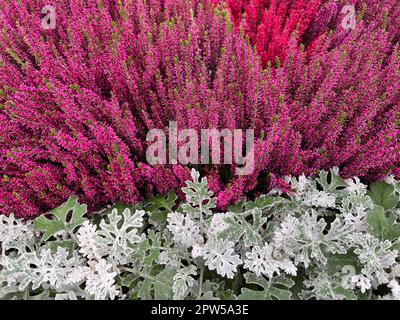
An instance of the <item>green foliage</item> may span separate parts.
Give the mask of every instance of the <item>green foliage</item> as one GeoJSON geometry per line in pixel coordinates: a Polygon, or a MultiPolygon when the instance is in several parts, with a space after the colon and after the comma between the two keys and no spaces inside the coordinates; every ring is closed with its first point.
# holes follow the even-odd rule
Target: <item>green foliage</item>
{"type": "Polygon", "coordinates": [[[137,261],[143,264],[148,266],[152,266],[155,261],[159,258],[160,254],[160,249],[162,244],[161,242],[161,238],[159,233],[155,233],[153,230],[149,230],[148,237],[142,241],[138,244],[137,244],[134,256],[137,261]]]}
{"type": "Polygon", "coordinates": [[[397,221],[398,217],[392,213],[386,213],[383,207],[379,206],[375,206],[373,211],[369,212],[367,219],[370,229],[371,234],[378,238],[382,240],[398,240],[400,237],[400,225],[397,221]]]}
{"type": "Polygon", "coordinates": [[[74,230],[81,225],[85,220],[84,216],[87,212],[87,205],[80,205],[77,197],[71,197],[67,202],[55,209],[48,212],[48,214],[40,216],[36,219],[34,224],[36,229],[44,232],[43,236],[43,240],[48,240],[52,237],[57,234],[61,231],[65,231],[69,233],[69,234],[73,234],[74,230]],[[52,218],[47,218],[46,216],[50,216],[52,218]]]}
{"type": "Polygon", "coordinates": [[[220,233],[220,237],[224,238],[238,242],[238,241],[243,240],[245,245],[249,247],[262,244],[262,235],[260,232],[263,226],[267,222],[267,218],[263,217],[260,209],[256,208],[251,210],[240,213],[235,213],[230,217],[228,217],[224,220],[228,223],[229,227],[225,230],[220,233]]]}
{"type": "Polygon", "coordinates": [[[238,297],[239,300],[271,300],[275,299],[280,300],[289,300],[292,295],[290,289],[295,283],[293,280],[289,279],[284,276],[278,276],[268,280],[261,276],[258,276],[252,273],[245,273],[244,276],[246,280],[247,284],[254,284],[259,286],[264,290],[260,291],[258,290],[253,290],[246,288],[242,288],[242,293],[238,297]]]}
{"type": "Polygon", "coordinates": [[[268,196],[264,195],[257,198],[253,201],[250,201],[242,200],[236,204],[230,207],[228,211],[236,213],[241,213],[244,211],[246,211],[254,209],[260,209],[263,213],[267,212],[276,206],[284,202],[285,199],[281,197],[277,196],[268,196]]]}
{"type": "Polygon", "coordinates": [[[399,196],[395,192],[395,187],[383,181],[381,182],[376,182],[371,184],[368,194],[375,204],[382,207],[387,210],[395,208],[399,201],[399,196]]]}
{"type": "Polygon", "coordinates": [[[169,213],[173,212],[176,202],[178,198],[174,192],[171,192],[164,196],[158,196],[150,199],[144,203],[143,208],[148,212],[150,212],[150,219],[158,223],[164,224],[166,222],[168,214],[169,213]]]}
{"type": "Polygon", "coordinates": [[[344,180],[338,175],[338,171],[335,169],[331,169],[329,173],[323,170],[320,172],[319,177],[315,180],[322,186],[323,190],[323,191],[328,192],[334,194],[341,194],[346,186],[346,184],[344,180]]]}
{"type": "Polygon", "coordinates": [[[182,190],[185,194],[187,203],[184,203],[181,205],[183,210],[187,213],[195,216],[198,215],[211,215],[212,211],[211,210],[215,208],[215,199],[211,197],[213,196],[213,192],[209,190],[207,180],[204,176],[201,180],[200,175],[197,171],[192,171],[192,181],[186,181],[187,187],[182,188],[182,190]]]}
{"type": "Polygon", "coordinates": [[[146,300],[152,299],[159,300],[167,300],[172,299],[173,295],[172,287],[173,285],[173,278],[176,272],[175,268],[166,267],[166,268],[154,276],[147,275],[141,285],[140,289],[137,294],[138,298],[146,300]]]}
{"type": "Polygon", "coordinates": [[[343,271],[349,267],[353,269],[354,271],[359,272],[361,271],[361,265],[357,257],[357,255],[350,251],[351,252],[349,252],[345,254],[336,254],[329,257],[327,264],[327,272],[332,275],[343,271]]]}

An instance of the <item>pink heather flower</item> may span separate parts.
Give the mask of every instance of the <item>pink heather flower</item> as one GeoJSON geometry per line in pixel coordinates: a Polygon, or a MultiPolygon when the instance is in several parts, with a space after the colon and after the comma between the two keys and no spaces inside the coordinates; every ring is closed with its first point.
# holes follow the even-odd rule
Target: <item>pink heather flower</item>
{"type": "Polygon", "coordinates": [[[176,190],[189,178],[190,166],[175,165],[151,166],[146,162],[146,134],[152,128],[167,128],[170,121],[177,121],[180,128],[223,128],[255,130],[255,169],[253,175],[236,177],[232,165],[199,167],[209,178],[211,189],[216,193],[219,208],[224,209],[247,194],[264,193],[271,187],[285,187],[280,179],[284,175],[314,174],[320,170],[339,166],[344,177],[360,176],[366,180],[380,179],[390,172],[399,177],[399,97],[400,87],[399,22],[396,7],[390,8],[394,0],[377,6],[374,1],[356,1],[357,8],[367,6],[363,12],[358,11],[358,24],[356,30],[344,31],[337,27],[339,10],[326,1],[307,6],[308,1],[255,1],[244,11],[240,8],[250,1],[227,2],[232,14],[208,0],[86,1],[54,1],[57,15],[56,30],[43,30],[39,14],[46,1],[23,0],[5,2],[0,13],[0,203],[0,213],[8,214],[12,212],[21,217],[33,217],[64,202],[71,195],[76,194],[93,209],[115,202],[135,203],[151,195],[176,190]],[[241,22],[242,12],[258,16],[262,7],[260,34],[252,32],[251,21],[241,22]],[[267,62],[278,55],[283,63],[274,67],[267,62]],[[245,39],[243,33],[247,33],[257,50],[245,39]],[[280,27],[273,31],[272,20],[280,27]]]}

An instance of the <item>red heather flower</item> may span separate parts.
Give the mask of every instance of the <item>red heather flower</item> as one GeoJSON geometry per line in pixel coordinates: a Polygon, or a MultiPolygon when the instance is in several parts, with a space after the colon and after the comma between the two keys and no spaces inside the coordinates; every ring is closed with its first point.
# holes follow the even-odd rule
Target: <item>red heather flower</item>
{"type": "Polygon", "coordinates": [[[319,43],[324,41],[330,32],[334,31],[335,41],[331,41],[331,45],[339,45],[349,33],[341,27],[342,20],[346,17],[346,12],[341,12],[346,5],[354,5],[358,22],[362,20],[367,25],[371,24],[377,27],[386,27],[393,43],[398,42],[400,35],[400,7],[397,0],[378,1],[374,0],[256,0],[211,0],[216,4],[227,5],[230,11],[232,19],[237,27],[243,27],[245,32],[250,38],[251,42],[256,48],[258,53],[261,57],[265,68],[270,61],[274,65],[278,57],[281,63],[285,60],[289,42],[293,32],[297,33],[298,42],[304,43],[310,55],[319,43]]]}
{"type": "MultiPolygon", "coordinates": [[[[229,0],[225,2],[231,13],[232,18],[236,26],[243,27],[245,32],[249,37],[252,43],[256,47],[258,54],[261,56],[264,67],[269,62],[275,63],[276,57],[283,61],[286,55],[286,50],[293,31],[297,31],[301,39],[314,20],[321,4],[322,0],[239,0],[229,0]]],[[[215,0],[214,3],[223,3],[226,1],[219,1],[215,0]]]]}

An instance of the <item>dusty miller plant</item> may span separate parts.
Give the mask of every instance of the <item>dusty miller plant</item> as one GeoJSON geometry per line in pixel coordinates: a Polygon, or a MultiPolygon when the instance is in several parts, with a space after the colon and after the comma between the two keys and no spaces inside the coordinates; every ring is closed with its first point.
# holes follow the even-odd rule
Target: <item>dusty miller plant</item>
{"type": "Polygon", "coordinates": [[[400,242],[399,205],[400,183],[390,176],[384,181],[372,184],[369,188],[356,178],[347,180],[341,179],[336,167],[329,172],[322,171],[317,178],[288,177],[287,181],[293,191],[287,194],[275,190],[252,201],[243,200],[225,212],[216,212],[214,199],[205,177],[201,179],[198,171],[192,170],[192,178],[182,190],[187,200],[179,204],[174,193],[157,197],[137,206],[115,205],[89,217],[86,206],[79,203],[74,196],[66,203],[31,222],[25,222],[12,216],[0,216],[0,297],[4,299],[400,299],[400,242]]]}

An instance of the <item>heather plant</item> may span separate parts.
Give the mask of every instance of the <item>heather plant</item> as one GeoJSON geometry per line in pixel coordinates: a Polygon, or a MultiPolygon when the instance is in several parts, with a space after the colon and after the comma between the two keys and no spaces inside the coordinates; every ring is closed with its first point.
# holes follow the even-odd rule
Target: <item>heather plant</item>
{"type": "Polygon", "coordinates": [[[4,299],[218,299],[226,300],[312,299],[334,300],[339,299],[399,299],[400,257],[400,183],[390,176],[386,180],[372,184],[369,189],[356,178],[344,180],[338,175],[338,168],[322,171],[317,178],[284,177],[294,191],[286,194],[276,189],[251,201],[242,201],[225,212],[215,212],[215,197],[208,187],[207,179],[194,170],[182,191],[186,196],[186,202],[178,203],[176,194],[151,199],[145,203],[129,207],[117,205],[103,209],[94,219],[86,216],[87,208],[73,197],[63,205],[32,221],[25,222],[12,216],[0,216],[1,253],[0,258],[0,297],[4,299]]]}
{"type": "Polygon", "coordinates": [[[323,54],[313,56],[308,64],[302,63],[306,58],[302,50],[295,49],[289,53],[288,60],[282,71],[276,71],[287,77],[289,95],[288,102],[293,125],[306,142],[307,149],[311,150],[318,145],[321,163],[314,166],[325,167],[325,162],[350,164],[341,172],[348,177],[357,174],[370,179],[378,179],[390,171],[399,174],[399,89],[391,89],[398,86],[399,66],[399,44],[392,48],[387,38],[387,33],[373,32],[361,23],[352,36],[334,50],[324,49],[323,54]],[[377,140],[381,140],[382,146],[377,146],[377,140]],[[309,92],[314,92],[311,98],[309,92]],[[302,130],[307,127],[306,132],[302,130]],[[376,152],[371,152],[374,148],[376,152]]]}
{"type": "Polygon", "coordinates": [[[269,62],[275,63],[277,57],[284,62],[287,47],[293,32],[297,31],[300,38],[302,38],[316,18],[318,10],[322,4],[322,0],[298,0],[294,1],[288,0],[281,1],[275,0],[248,0],[234,1],[236,0],[220,1],[215,0],[216,3],[226,4],[230,11],[232,19],[237,27],[242,27],[252,43],[255,47],[262,60],[264,67],[269,62]]]}
{"type": "Polygon", "coordinates": [[[0,43],[2,72],[0,77],[1,97],[1,179],[0,210],[4,213],[12,211],[19,216],[33,216],[52,208],[73,194],[78,194],[91,207],[118,201],[132,204],[153,193],[165,193],[183,184],[189,173],[183,166],[165,167],[152,167],[145,162],[146,133],[153,128],[165,128],[170,120],[177,121],[180,127],[195,129],[213,127],[235,128],[241,123],[240,128],[250,127],[252,122],[249,112],[259,99],[256,93],[261,76],[258,59],[246,42],[231,31],[232,27],[226,12],[214,10],[208,1],[157,1],[126,2],[89,1],[84,5],[79,1],[55,2],[57,27],[53,30],[43,30],[39,13],[44,3],[39,1],[8,1],[1,13],[2,33],[0,43]]]}
{"type": "Polygon", "coordinates": [[[298,0],[294,1],[288,0],[283,1],[271,0],[229,0],[225,1],[213,0],[216,4],[225,4],[229,9],[232,19],[237,27],[242,27],[262,59],[264,67],[270,63],[275,64],[278,58],[278,63],[284,62],[293,32],[297,35],[298,45],[303,44],[307,49],[309,56],[317,52],[328,36],[334,39],[330,44],[332,48],[338,45],[362,22],[375,29],[383,29],[387,30],[390,40],[394,44],[398,42],[400,37],[400,7],[396,0],[377,1],[373,0],[318,0],[306,1],[298,0]]]}
{"type": "MultiPolygon", "coordinates": [[[[234,166],[195,166],[208,180],[210,189],[214,192],[218,209],[225,209],[246,195],[256,196],[274,187],[290,192],[290,186],[282,177],[289,175],[317,175],[320,170],[338,166],[344,179],[357,176],[366,181],[378,180],[391,173],[399,179],[399,49],[392,22],[386,29],[368,22],[374,15],[359,23],[340,40],[323,28],[324,36],[318,42],[318,51],[306,52],[296,34],[280,43],[286,56],[285,63],[263,67],[261,59],[223,5],[217,6],[206,0],[98,1],[54,1],[55,29],[42,27],[41,10],[47,4],[43,1],[6,1],[0,14],[0,133],[0,213],[20,217],[32,218],[53,208],[75,195],[93,211],[112,203],[135,204],[154,194],[165,194],[182,186],[189,177],[191,165],[150,165],[146,160],[146,134],[152,129],[166,129],[170,121],[177,121],[178,129],[189,128],[199,131],[204,128],[255,129],[255,169],[252,175],[236,177],[234,166]]],[[[303,13],[284,9],[293,17],[290,25],[296,25],[303,13]]],[[[376,21],[395,21],[391,14],[386,17],[376,11],[376,21]]],[[[184,193],[178,192],[179,198],[184,199],[184,193]]]]}

